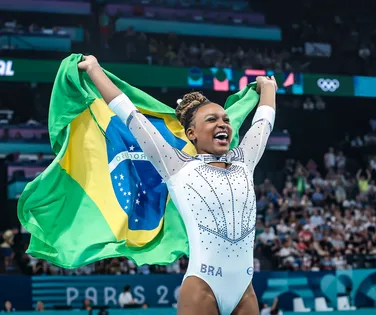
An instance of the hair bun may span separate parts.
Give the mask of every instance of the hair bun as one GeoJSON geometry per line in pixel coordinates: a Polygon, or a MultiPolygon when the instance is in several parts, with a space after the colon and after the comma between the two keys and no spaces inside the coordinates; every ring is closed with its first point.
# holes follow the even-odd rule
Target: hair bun
{"type": "Polygon", "coordinates": [[[191,112],[188,116],[191,116],[194,110],[203,104],[209,102],[209,101],[205,96],[198,92],[193,92],[184,95],[183,99],[179,99],[177,100],[177,104],[178,104],[175,111],[177,117],[181,124],[185,127],[189,124],[192,117],[186,117],[187,112],[191,112]]]}

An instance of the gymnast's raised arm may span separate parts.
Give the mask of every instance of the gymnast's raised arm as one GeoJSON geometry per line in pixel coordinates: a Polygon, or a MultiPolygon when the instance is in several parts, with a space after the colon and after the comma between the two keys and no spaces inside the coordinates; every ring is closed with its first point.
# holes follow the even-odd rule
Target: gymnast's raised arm
{"type": "Polygon", "coordinates": [[[147,157],[161,176],[166,181],[174,174],[181,169],[186,161],[184,158],[184,154],[170,145],[144,115],[140,113],[131,101],[121,90],[116,87],[103,71],[94,56],[85,56],[83,61],[77,65],[80,70],[86,71],[105,101],[116,115],[125,123],[136,139],[147,157]]]}
{"type": "Polygon", "coordinates": [[[276,95],[277,85],[273,76],[271,79],[263,77],[257,77],[257,90],[260,94],[260,99],[259,104],[252,122],[252,126],[247,132],[239,146],[242,150],[244,155],[244,161],[249,169],[253,172],[254,169],[261,158],[265,149],[269,137],[274,125],[276,104],[276,95]]]}

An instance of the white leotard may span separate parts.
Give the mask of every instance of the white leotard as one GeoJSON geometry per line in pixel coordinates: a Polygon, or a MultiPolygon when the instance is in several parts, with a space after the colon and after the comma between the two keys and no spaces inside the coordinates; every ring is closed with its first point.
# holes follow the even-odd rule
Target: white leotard
{"type": "Polygon", "coordinates": [[[114,112],[125,122],[148,158],[165,181],[171,197],[182,217],[187,231],[190,249],[188,269],[184,277],[195,276],[200,278],[208,284],[214,293],[221,315],[231,314],[253,278],[253,250],[255,234],[256,210],[256,200],[254,191],[253,176],[254,169],[263,153],[274,123],[275,111],[269,106],[259,106],[254,117],[251,127],[238,147],[230,151],[227,155],[220,157],[209,155],[200,155],[193,157],[170,146],[159,133],[155,127],[138,111],[126,96],[122,94],[113,100],[109,105],[114,112]],[[209,162],[225,161],[232,165],[227,169],[219,168],[209,164],[209,162]]]}

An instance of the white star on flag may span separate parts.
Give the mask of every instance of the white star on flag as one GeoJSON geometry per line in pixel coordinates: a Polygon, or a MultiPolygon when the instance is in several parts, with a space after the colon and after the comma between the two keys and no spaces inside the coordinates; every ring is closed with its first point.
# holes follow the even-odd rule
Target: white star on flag
{"type": "Polygon", "coordinates": [[[131,147],[130,145],[130,149],[129,147],[130,151],[133,151],[135,147],[132,145],[131,147]]]}
{"type": "MultiPolygon", "coordinates": [[[[146,186],[141,181],[137,182],[133,182],[129,183],[129,179],[130,179],[124,171],[122,171],[115,174],[111,174],[113,179],[114,191],[118,198],[118,200],[124,212],[131,210],[140,211],[140,207],[149,207],[148,200],[148,195],[149,193],[146,186]],[[117,191],[116,186],[118,189],[117,191]]],[[[137,218],[134,217],[132,218],[133,222],[141,224],[143,222],[141,218],[139,218],[135,212],[137,218]]],[[[136,149],[133,145],[130,149],[134,150],[136,149]]]]}

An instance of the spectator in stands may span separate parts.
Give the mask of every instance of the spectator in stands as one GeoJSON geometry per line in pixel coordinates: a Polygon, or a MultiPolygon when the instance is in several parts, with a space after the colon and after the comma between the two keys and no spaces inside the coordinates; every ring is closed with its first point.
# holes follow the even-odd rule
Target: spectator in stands
{"type": "Polygon", "coordinates": [[[295,260],[299,255],[299,254],[298,250],[294,248],[292,240],[289,238],[283,241],[283,246],[280,250],[278,254],[281,259],[281,261],[282,265],[288,268],[294,264],[295,260]]]}
{"type": "Polygon", "coordinates": [[[338,170],[344,170],[346,165],[346,158],[343,153],[342,151],[339,151],[337,156],[336,157],[336,165],[338,170]]]}
{"type": "Polygon", "coordinates": [[[85,310],[90,312],[91,313],[93,309],[92,310],[91,302],[90,300],[86,298],[83,303],[82,310],[85,310]]]}
{"type": "Polygon", "coordinates": [[[316,207],[313,212],[313,214],[310,218],[310,222],[314,227],[319,226],[323,224],[324,222],[323,218],[322,217],[319,213],[319,211],[316,207]]]}
{"type": "Polygon", "coordinates": [[[308,110],[313,110],[315,109],[315,105],[311,98],[310,97],[306,97],[306,98],[303,103],[303,109],[308,110]]]}
{"type": "Polygon", "coordinates": [[[325,255],[327,256],[324,256],[321,260],[322,269],[325,270],[332,270],[333,268],[333,263],[329,255],[325,255]]]}
{"type": "Polygon", "coordinates": [[[32,117],[30,117],[25,124],[28,126],[39,126],[42,124],[36,120],[32,117]]]}
{"type": "Polygon", "coordinates": [[[338,204],[342,204],[346,199],[347,198],[346,191],[346,185],[347,183],[343,175],[338,175],[335,184],[335,194],[336,200],[338,204]]]}
{"type": "MultiPolygon", "coordinates": [[[[147,275],[151,273],[150,272],[149,265],[145,264],[137,268],[138,275],[139,274],[147,275]]],[[[172,269],[173,270],[177,272],[175,273],[180,273],[180,271],[178,267],[176,269],[175,265],[178,265],[179,267],[179,261],[177,261],[172,264],[171,265],[171,273],[173,273],[172,269]]]]}
{"type": "Polygon", "coordinates": [[[33,266],[33,274],[36,275],[48,275],[50,274],[49,265],[46,261],[41,260],[37,260],[35,264],[33,266]]]}
{"type": "Polygon", "coordinates": [[[270,203],[265,216],[265,223],[266,223],[271,226],[276,226],[278,224],[278,220],[277,216],[275,212],[273,203],[270,203]]]}
{"type": "Polygon", "coordinates": [[[271,228],[269,224],[266,223],[265,226],[264,231],[259,235],[259,239],[265,244],[272,244],[274,240],[276,237],[274,231],[275,230],[271,228]]]}
{"type": "Polygon", "coordinates": [[[359,169],[356,175],[356,176],[358,183],[358,187],[359,191],[363,196],[368,193],[369,187],[369,183],[371,179],[371,174],[369,170],[368,169],[366,170],[367,178],[366,178],[362,172],[362,169],[359,169]]]}
{"type": "Polygon", "coordinates": [[[34,309],[38,312],[44,311],[45,310],[44,305],[45,304],[41,301],[38,301],[36,305],[36,309],[34,309]]]}
{"type": "Polygon", "coordinates": [[[125,285],[124,288],[123,292],[119,295],[118,302],[121,308],[127,307],[127,306],[136,304],[131,293],[131,288],[129,285],[125,285]]]}
{"type": "Polygon", "coordinates": [[[189,259],[185,256],[184,256],[180,259],[180,263],[179,265],[181,273],[186,273],[188,266],[189,259]]]}
{"type": "Polygon", "coordinates": [[[324,162],[326,169],[330,169],[335,167],[336,161],[336,156],[335,156],[333,147],[330,147],[328,151],[324,156],[324,162]]]}
{"type": "Polygon", "coordinates": [[[312,199],[313,205],[318,206],[319,206],[323,205],[324,199],[324,195],[320,187],[316,187],[315,192],[312,196],[312,199]]]}
{"type": "MultiPolygon", "coordinates": [[[[274,186],[272,186],[270,191],[267,195],[268,199],[272,202],[272,205],[276,206],[281,198],[281,197],[277,190],[274,186]]],[[[273,209],[274,211],[274,206],[273,209]]]]}
{"type": "Polygon", "coordinates": [[[259,199],[260,200],[256,201],[256,207],[258,212],[260,213],[264,213],[265,210],[268,204],[268,201],[265,195],[266,194],[262,194],[259,199]]]}
{"type": "Polygon", "coordinates": [[[98,315],[109,315],[109,313],[106,309],[105,307],[101,307],[98,313],[98,315]]]}
{"type": "MultiPolygon", "coordinates": [[[[136,274],[137,272],[137,267],[135,263],[133,261],[126,258],[123,258],[120,263],[120,267],[122,275],[123,274],[136,274]]],[[[147,267],[145,267],[143,268],[144,272],[147,272],[147,267]]]]}
{"type": "Polygon", "coordinates": [[[180,268],[179,261],[175,261],[175,262],[166,266],[166,272],[169,273],[180,273],[180,268]]]}
{"type": "Polygon", "coordinates": [[[283,315],[283,313],[278,307],[278,297],[276,297],[273,302],[272,306],[270,307],[266,304],[263,305],[263,309],[261,311],[260,315],[283,315]]]}
{"type": "Polygon", "coordinates": [[[346,269],[346,262],[344,258],[341,253],[341,251],[336,251],[335,256],[332,260],[332,263],[336,270],[341,270],[346,269]]]}
{"type": "Polygon", "coordinates": [[[3,237],[3,242],[0,246],[0,257],[2,260],[3,265],[3,269],[6,271],[10,271],[14,268],[13,263],[14,253],[12,248],[14,243],[14,235],[12,231],[13,230],[9,230],[5,231],[2,237],[3,237]]]}
{"type": "Polygon", "coordinates": [[[14,312],[15,310],[16,309],[12,307],[12,304],[10,300],[6,300],[4,304],[4,308],[3,312],[14,312]]]}
{"type": "Polygon", "coordinates": [[[2,248],[11,248],[13,246],[14,242],[14,235],[12,230],[8,230],[2,235],[3,239],[3,243],[0,246],[2,248]]]}
{"type": "Polygon", "coordinates": [[[118,258],[113,258],[115,259],[111,259],[109,266],[109,273],[112,274],[120,275],[121,273],[121,269],[120,262],[118,258]]]}

